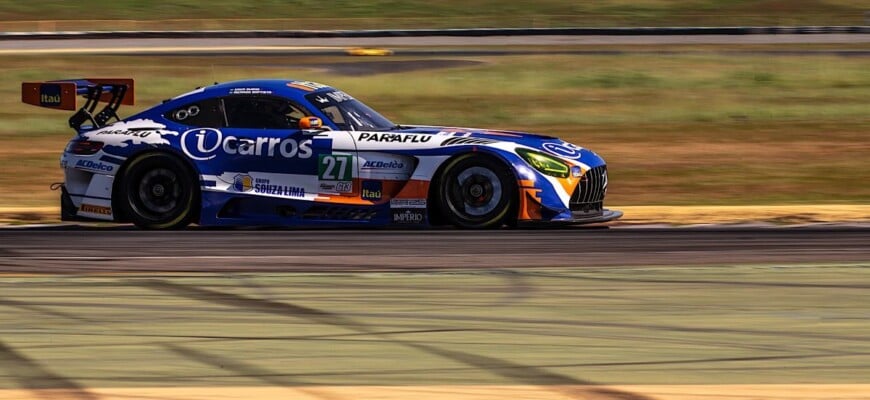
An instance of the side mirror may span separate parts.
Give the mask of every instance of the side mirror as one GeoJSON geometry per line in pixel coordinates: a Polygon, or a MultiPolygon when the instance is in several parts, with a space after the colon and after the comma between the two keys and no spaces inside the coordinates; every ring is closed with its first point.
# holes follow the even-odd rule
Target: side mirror
{"type": "Polygon", "coordinates": [[[319,117],[307,116],[299,119],[299,128],[303,130],[318,130],[323,129],[322,121],[319,117]]]}

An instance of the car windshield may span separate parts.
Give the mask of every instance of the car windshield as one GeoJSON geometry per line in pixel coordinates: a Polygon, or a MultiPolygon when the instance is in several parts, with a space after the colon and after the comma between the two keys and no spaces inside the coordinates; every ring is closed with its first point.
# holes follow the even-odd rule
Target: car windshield
{"type": "Polygon", "coordinates": [[[397,126],[383,116],[349,95],[340,91],[333,91],[329,92],[324,92],[308,94],[306,97],[308,101],[316,106],[334,123],[342,130],[360,131],[361,130],[383,131],[392,129],[397,126]]]}

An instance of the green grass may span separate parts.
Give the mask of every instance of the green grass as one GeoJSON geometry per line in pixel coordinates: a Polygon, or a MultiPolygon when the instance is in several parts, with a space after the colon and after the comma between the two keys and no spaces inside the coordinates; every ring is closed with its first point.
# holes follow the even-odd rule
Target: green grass
{"type": "MultiPolygon", "coordinates": [[[[0,164],[7,173],[0,176],[0,205],[54,205],[56,196],[46,186],[62,179],[56,160],[71,133],[66,126],[67,113],[19,104],[19,83],[24,80],[90,76],[128,76],[137,79],[137,106],[121,109],[125,116],[199,85],[244,78],[298,78],[324,82],[343,89],[400,123],[503,128],[553,134],[595,150],[607,159],[611,170],[610,204],[683,204],[865,203],[869,201],[870,144],[866,136],[870,129],[870,70],[865,57],[748,55],[700,52],[684,54],[556,55],[452,57],[483,62],[474,66],[354,77],[339,75],[323,68],[336,63],[373,61],[366,59],[333,56],[207,57],[151,57],[67,56],[62,57],[8,56],[2,62],[4,73],[0,80],[0,138],[8,144],[0,154],[0,164]]],[[[377,62],[411,60],[398,57],[378,58],[377,62]]]]}
{"type": "Polygon", "coordinates": [[[729,384],[868,383],[868,292],[854,283],[868,281],[868,265],[667,267],[614,269],[577,268],[353,274],[256,274],[164,276],[53,276],[0,278],[0,343],[48,372],[37,376],[29,365],[0,357],[0,389],[69,379],[84,387],[368,385],[443,385],[568,384],[572,381],[601,384],[729,384]]]}
{"type": "Polygon", "coordinates": [[[315,0],[266,0],[251,2],[220,0],[207,1],[177,0],[168,1],[122,0],[108,2],[101,0],[83,0],[72,2],[57,0],[16,1],[2,0],[0,4],[0,20],[11,21],[38,20],[113,20],[92,24],[9,24],[18,29],[144,29],[217,29],[221,28],[240,29],[257,27],[276,29],[314,29],[424,27],[576,26],[749,25],[862,25],[867,3],[855,0],[772,0],[750,1],[696,0],[681,1],[649,0],[634,1],[618,0],[583,2],[568,0],[512,1],[477,0],[409,1],[381,0],[356,1],[340,0],[326,2],[315,0]],[[130,20],[192,19],[196,21],[180,23],[137,23],[130,20]],[[259,21],[216,21],[239,18],[259,21]]]}

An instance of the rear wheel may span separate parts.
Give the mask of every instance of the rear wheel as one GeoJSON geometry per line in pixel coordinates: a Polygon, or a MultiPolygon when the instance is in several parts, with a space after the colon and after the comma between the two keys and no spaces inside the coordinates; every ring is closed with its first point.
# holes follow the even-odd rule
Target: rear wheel
{"type": "Polygon", "coordinates": [[[137,158],[127,167],[120,186],[120,191],[126,216],[137,226],[144,229],[173,229],[182,228],[190,223],[194,215],[194,204],[198,196],[198,187],[194,175],[184,162],[173,156],[161,153],[151,153],[137,158]]]}
{"type": "Polygon", "coordinates": [[[516,200],[517,187],[513,176],[506,165],[488,156],[473,153],[460,156],[450,161],[441,177],[438,198],[442,215],[451,223],[459,227],[479,229],[499,227],[508,222],[516,200]]]}

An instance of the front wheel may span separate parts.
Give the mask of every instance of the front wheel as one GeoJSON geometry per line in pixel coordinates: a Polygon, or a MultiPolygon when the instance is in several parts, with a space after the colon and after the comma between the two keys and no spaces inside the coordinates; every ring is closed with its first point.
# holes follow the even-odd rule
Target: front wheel
{"type": "Polygon", "coordinates": [[[513,175],[506,165],[488,156],[473,153],[461,156],[449,161],[440,180],[439,201],[442,215],[454,225],[465,228],[481,229],[499,227],[507,222],[516,201],[517,186],[513,175]]]}
{"type": "Polygon", "coordinates": [[[122,205],[126,215],[137,226],[144,229],[173,229],[182,228],[190,223],[194,215],[194,203],[197,197],[198,188],[193,174],[184,162],[168,154],[152,153],[133,160],[126,170],[121,183],[122,205]]]}

